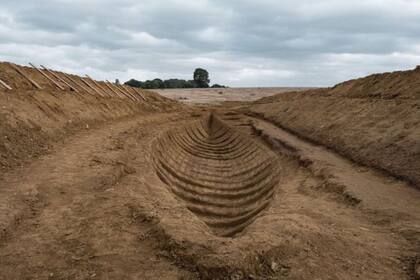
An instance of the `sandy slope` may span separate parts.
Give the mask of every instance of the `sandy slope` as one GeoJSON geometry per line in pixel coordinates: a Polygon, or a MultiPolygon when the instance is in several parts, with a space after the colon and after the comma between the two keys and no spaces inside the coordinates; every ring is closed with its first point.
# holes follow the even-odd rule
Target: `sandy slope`
{"type": "MultiPolygon", "coordinates": [[[[117,95],[110,91],[104,92],[101,96],[92,89],[87,92],[80,87],[78,92],[72,91],[63,83],[64,90],[60,90],[52,84],[40,74],[33,69],[21,67],[24,72],[44,88],[39,90],[34,89],[25,78],[20,75],[7,63],[0,63],[0,78],[12,86],[14,90],[6,90],[0,86],[0,171],[9,169],[18,166],[27,161],[42,154],[47,150],[50,143],[63,139],[75,131],[82,129],[88,129],[97,124],[113,120],[130,117],[136,114],[147,114],[172,110],[179,107],[177,103],[147,91],[142,92],[147,101],[140,98],[136,99],[127,95],[117,95]]],[[[81,78],[74,75],[80,82],[81,78]]]]}
{"type": "Polygon", "coordinates": [[[154,221],[144,212],[142,202],[129,194],[139,186],[134,185],[128,186],[119,183],[126,175],[141,171],[129,165],[128,160],[132,155],[126,141],[127,129],[136,126],[149,129],[159,123],[166,122],[170,123],[171,115],[159,115],[155,117],[147,116],[113,124],[84,132],[65,140],[63,144],[56,145],[48,155],[30,164],[27,168],[8,173],[1,182],[0,198],[2,206],[0,220],[5,231],[0,242],[0,279],[178,279],[191,274],[179,269],[163,258],[159,257],[152,241],[147,237],[154,221]]]}
{"type": "Polygon", "coordinates": [[[383,170],[395,176],[411,181],[415,187],[420,185],[420,94],[418,87],[418,82],[420,78],[420,69],[410,71],[400,72],[371,76],[361,79],[340,84],[333,88],[302,92],[281,94],[263,99],[253,106],[251,111],[303,137],[326,146],[362,164],[383,170]]]}

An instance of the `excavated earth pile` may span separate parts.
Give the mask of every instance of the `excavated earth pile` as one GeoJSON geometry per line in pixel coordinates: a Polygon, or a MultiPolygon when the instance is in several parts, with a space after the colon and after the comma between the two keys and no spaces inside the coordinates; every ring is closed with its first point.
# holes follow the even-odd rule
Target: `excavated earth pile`
{"type": "Polygon", "coordinates": [[[420,186],[420,66],[413,70],[371,75],[367,77],[342,83],[332,88],[286,93],[261,99],[250,109],[252,113],[271,121],[284,128],[309,140],[326,146],[355,161],[364,165],[376,168],[403,179],[411,181],[414,186],[420,186]]]}
{"type": "Polygon", "coordinates": [[[47,152],[49,144],[64,138],[72,133],[81,129],[88,129],[101,123],[126,118],[140,114],[146,115],[148,114],[178,110],[181,106],[176,102],[147,91],[137,92],[132,89],[105,82],[99,82],[89,79],[54,71],[43,71],[44,75],[49,75],[50,79],[55,79],[55,85],[34,68],[24,67],[7,63],[0,63],[0,79],[13,89],[9,90],[0,84],[0,171],[16,167],[47,152]],[[40,89],[29,83],[28,78],[36,82],[40,89]],[[15,68],[27,76],[22,76],[15,68]],[[63,80],[58,80],[53,74],[63,80]]]}

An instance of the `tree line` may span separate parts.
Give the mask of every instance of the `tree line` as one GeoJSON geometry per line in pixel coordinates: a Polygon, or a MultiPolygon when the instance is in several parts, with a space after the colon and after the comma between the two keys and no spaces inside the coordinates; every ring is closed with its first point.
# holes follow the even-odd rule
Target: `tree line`
{"type": "Polygon", "coordinates": [[[125,84],[130,86],[135,87],[146,89],[153,89],[176,88],[210,88],[208,87],[215,88],[225,88],[225,86],[217,84],[210,85],[209,74],[207,70],[200,68],[196,68],[193,74],[193,80],[176,79],[172,79],[164,80],[157,78],[152,80],[140,81],[134,79],[128,80],[125,84]]]}

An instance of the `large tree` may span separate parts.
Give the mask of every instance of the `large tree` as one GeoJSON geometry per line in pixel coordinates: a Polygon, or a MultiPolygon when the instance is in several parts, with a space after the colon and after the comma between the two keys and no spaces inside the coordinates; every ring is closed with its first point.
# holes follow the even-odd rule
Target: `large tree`
{"type": "Polygon", "coordinates": [[[193,77],[194,80],[198,86],[198,87],[203,88],[208,88],[210,83],[209,74],[207,70],[201,68],[197,68],[194,72],[193,77]]]}

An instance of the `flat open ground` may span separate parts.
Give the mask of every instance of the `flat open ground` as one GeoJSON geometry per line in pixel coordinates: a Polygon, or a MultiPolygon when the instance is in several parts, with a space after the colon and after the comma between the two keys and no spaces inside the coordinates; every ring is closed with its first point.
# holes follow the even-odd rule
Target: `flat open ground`
{"type": "Polygon", "coordinates": [[[254,101],[261,98],[270,96],[284,92],[293,91],[298,91],[307,89],[309,88],[297,87],[273,87],[269,88],[259,87],[253,88],[226,88],[192,89],[165,89],[153,90],[156,92],[166,97],[176,100],[182,101],[186,103],[197,104],[219,104],[228,101],[254,101]]]}
{"type": "MultiPolygon", "coordinates": [[[[187,91],[192,104],[175,101],[152,92],[98,82],[75,76],[66,80],[78,90],[58,89],[34,69],[19,68],[43,88],[38,90],[6,63],[0,65],[0,78],[14,89],[0,91],[0,279],[299,279],[335,279],[339,280],[374,279],[417,280],[420,276],[420,98],[418,94],[418,71],[390,75],[351,81],[329,89],[320,89],[269,96],[255,102],[245,102],[252,94],[271,95],[279,89],[259,93],[252,89],[227,89],[222,95],[226,100],[242,101],[214,104],[215,91],[187,91]],[[210,100],[212,104],[203,105],[203,100],[210,100]]],[[[64,73],[53,72],[64,79],[64,73]]]]}

